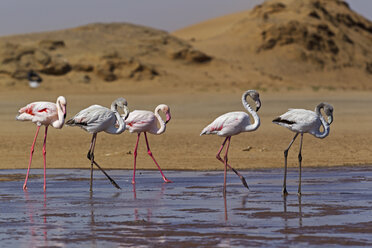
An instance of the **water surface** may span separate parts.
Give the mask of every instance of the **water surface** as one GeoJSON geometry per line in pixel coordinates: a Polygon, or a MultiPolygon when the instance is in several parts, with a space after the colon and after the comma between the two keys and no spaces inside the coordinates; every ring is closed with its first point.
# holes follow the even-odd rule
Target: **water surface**
{"type": "Polygon", "coordinates": [[[28,191],[21,190],[26,170],[0,170],[0,247],[171,247],[262,247],[315,246],[319,247],[344,246],[372,246],[372,167],[363,166],[357,167],[303,168],[303,197],[297,197],[297,169],[289,169],[288,186],[289,195],[285,198],[281,197],[282,169],[242,171],[250,187],[250,191],[243,187],[235,174],[229,173],[226,199],[222,195],[223,172],[215,172],[165,171],[166,176],[175,183],[163,184],[160,175],[157,171],[142,171],[136,176],[137,183],[135,188],[131,183],[131,171],[113,170],[107,171],[123,189],[119,191],[113,187],[100,171],[95,171],[93,195],[89,191],[89,170],[47,170],[47,193],[43,192],[42,170],[31,170],[32,175],[29,180],[28,191]]]}

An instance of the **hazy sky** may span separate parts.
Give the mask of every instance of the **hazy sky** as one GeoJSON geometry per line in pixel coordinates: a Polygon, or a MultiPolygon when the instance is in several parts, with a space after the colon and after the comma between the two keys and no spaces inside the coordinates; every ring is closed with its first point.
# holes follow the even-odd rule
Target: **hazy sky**
{"type": "MultiPolygon", "coordinates": [[[[0,36],[21,33],[35,32],[53,30],[74,27],[94,22],[129,22],[149,26],[160,29],[171,31],[215,17],[251,8],[264,0],[58,0],[0,0],[0,36]]],[[[352,8],[372,21],[372,0],[346,0],[352,8]]]]}

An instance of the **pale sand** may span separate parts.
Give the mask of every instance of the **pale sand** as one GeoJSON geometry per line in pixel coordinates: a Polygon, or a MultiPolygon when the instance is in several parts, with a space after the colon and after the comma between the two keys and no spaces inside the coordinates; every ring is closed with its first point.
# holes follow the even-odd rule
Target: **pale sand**
{"type": "MultiPolygon", "coordinates": [[[[272,124],[271,120],[284,112],[289,108],[304,108],[313,110],[320,101],[330,102],[335,108],[333,122],[330,135],[322,140],[309,135],[304,135],[303,158],[303,166],[324,166],[372,164],[372,132],[371,128],[372,114],[372,98],[370,92],[346,92],[340,91],[300,92],[291,91],[287,92],[261,92],[262,107],[259,112],[261,119],[261,126],[256,132],[244,133],[233,137],[229,153],[229,163],[237,169],[283,167],[283,151],[288,145],[294,134],[285,128],[272,124]],[[242,150],[251,147],[249,151],[242,150]]],[[[172,93],[141,93],[133,88],[112,93],[99,94],[95,93],[65,93],[68,103],[67,118],[71,117],[80,110],[92,104],[110,105],[113,99],[121,95],[127,99],[131,110],[138,109],[153,110],[157,104],[166,103],[171,107],[172,119],[168,124],[166,132],[159,136],[149,135],[150,146],[155,157],[163,169],[188,170],[223,170],[223,164],[216,160],[215,156],[224,138],[213,135],[199,137],[201,130],[218,116],[229,111],[244,111],[241,102],[241,92],[217,93],[178,92],[172,93]]],[[[29,122],[19,122],[14,119],[18,109],[30,102],[40,100],[55,101],[60,91],[46,91],[42,89],[36,90],[0,92],[0,135],[2,142],[0,143],[1,169],[27,168],[30,150],[36,126],[29,122]]],[[[91,139],[91,135],[76,127],[64,126],[62,130],[49,129],[47,144],[47,168],[89,168],[90,164],[86,157],[91,139]]],[[[118,136],[102,133],[98,135],[95,156],[98,163],[105,168],[132,169],[133,163],[133,151],[137,135],[126,132],[118,136]]],[[[140,142],[137,169],[157,169],[146,152],[143,136],[140,142]]],[[[32,168],[43,168],[42,145],[44,127],[39,134],[33,160],[32,168]]],[[[297,166],[298,140],[289,154],[289,167],[297,166]]]]}

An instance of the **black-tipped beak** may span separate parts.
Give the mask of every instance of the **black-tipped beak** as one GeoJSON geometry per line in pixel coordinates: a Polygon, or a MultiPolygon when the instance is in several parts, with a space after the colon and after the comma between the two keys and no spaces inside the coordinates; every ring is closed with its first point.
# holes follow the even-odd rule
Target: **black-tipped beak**
{"type": "Polygon", "coordinates": [[[258,112],[259,108],[260,110],[261,104],[260,100],[257,100],[256,103],[256,112],[258,112]]]}
{"type": "Polygon", "coordinates": [[[332,116],[328,116],[328,122],[330,125],[333,121],[333,117],[332,116]]]}
{"type": "Polygon", "coordinates": [[[66,112],[64,115],[64,119],[66,119],[66,112]]]}
{"type": "Polygon", "coordinates": [[[130,112],[128,107],[125,105],[124,104],[123,108],[125,115],[124,119],[125,121],[128,117],[130,112]]]}

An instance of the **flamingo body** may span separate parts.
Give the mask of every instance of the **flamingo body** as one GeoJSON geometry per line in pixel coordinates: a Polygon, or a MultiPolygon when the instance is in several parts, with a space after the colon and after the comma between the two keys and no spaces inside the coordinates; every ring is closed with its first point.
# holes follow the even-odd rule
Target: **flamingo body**
{"type": "Polygon", "coordinates": [[[60,120],[58,116],[58,111],[57,107],[55,103],[47,102],[33,102],[21,108],[18,112],[19,113],[16,117],[16,120],[23,121],[30,121],[38,125],[44,125],[46,126],[51,125],[55,128],[59,129],[63,127],[65,116],[60,120]]]}
{"type": "Polygon", "coordinates": [[[43,147],[44,169],[44,192],[46,189],[46,143],[47,133],[49,125],[53,126],[55,128],[60,129],[63,127],[66,115],[66,106],[67,102],[64,96],[58,96],[56,103],[48,102],[34,102],[27,105],[19,109],[17,117],[16,115],[16,120],[21,121],[30,121],[36,124],[37,128],[33,143],[31,147],[31,151],[28,168],[23,188],[25,191],[27,188],[27,182],[28,178],[33,155],[35,143],[40,129],[41,125],[45,125],[45,130],[43,147]]]}
{"type": "MultiPolygon", "coordinates": [[[[69,120],[67,124],[72,125],[78,126],[90,133],[97,133],[103,131],[109,133],[113,133],[113,129],[114,129],[117,122],[117,119],[114,112],[107,108],[99,105],[94,105],[82,110],[69,120]]],[[[126,129],[124,128],[119,132],[114,134],[120,134],[126,129]]]]}
{"type": "Polygon", "coordinates": [[[215,119],[212,123],[205,127],[201,133],[201,135],[206,134],[216,134],[219,136],[225,137],[230,136],[236,135],[242,132],[244,132],[247,126],[251,125],[251,123],[250,118],[248,114],[244,112],[230,112],[225,114],[224,114],[215,119]]]}
{"type": "Polygon", "coordinates": [[[148,132],[152,134],[157,134],[158,129],[157,124],[157,119],[154,113],[150,111],[142,110],[133,110],[129,115],[125,122],[129,131],[129,132],[133,133],[148,132]]]}
{"type": "Polygon", "coordinates": [[[313,111],[302,109],[289,109],[288,111],[277,118],[273,121],[274,123],[287,128],[292,131],[298,133],[309,133],[313,135],[315,135],[316,131],[321,127],[322,123],[318,115],[313,111]]]}

